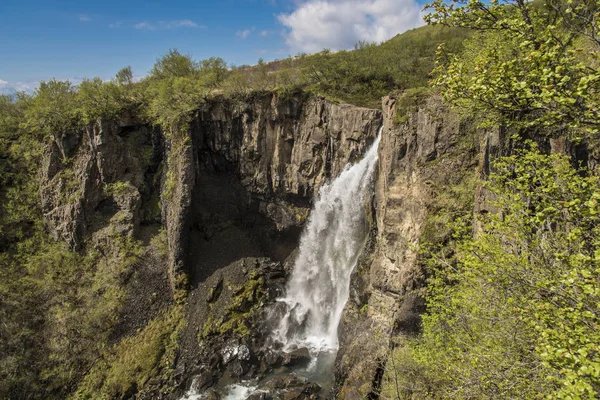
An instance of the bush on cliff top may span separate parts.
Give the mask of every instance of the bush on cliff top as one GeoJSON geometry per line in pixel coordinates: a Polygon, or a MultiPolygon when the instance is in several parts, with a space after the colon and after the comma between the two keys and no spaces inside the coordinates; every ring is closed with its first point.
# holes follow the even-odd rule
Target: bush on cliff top
{"type": "Polygon", "coordinates": [[[456,229],[454,239],[438,252],[430,252],[427,262],[432,274],[427,291],[427,312],[423,317],[423,332],[419,337],[400,343],[388,362],[384,391],[392,398],[538,398],[595,399],[600,392],[600,254],[600,186],[598,176],[582,176],[565,156],[540,154],[533,144],[531,149],[519,151],[494,163],[495,170],[486,186],[494,195],[498,214],[482,213],[477,220],[482,227],[474,239],[469,226],[456,229]]]}

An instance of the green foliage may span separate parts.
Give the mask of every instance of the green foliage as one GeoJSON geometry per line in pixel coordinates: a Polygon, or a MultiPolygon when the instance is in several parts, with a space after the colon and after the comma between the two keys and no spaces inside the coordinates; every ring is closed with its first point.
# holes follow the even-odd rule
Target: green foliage
{"type": "MultiPolygon", "coordinates": [[[[81,378],[102,352],[118,317],[125,294],[124,282],[141,254],[139,243],[127,238],[111,237],[109,246],[115,253],[109,253],[104,245],[104,257],[93,250],[87,254],[80,254],[70,251],[65,244],[53,241],[46,233],[39,200],[38,171],[41,160],[44,135],[50,131],[49,126],[69,131],[68,118],[64,120],[55,115],[50,108],[61,100],[72,101],[76,94],[70,85],[62,82],[51,82],[40,87],[39,97],[18,96],[16,100],[4,96],[0,97],[0,153],[0,318],[2,322],[0,326],[0,398],[61,398],[72,389],[71,385],[81,378]],[[42,118],[33,125],[26,120],[34,116],[42,118]],[[29,131],[30,126],[38,131],[29,131]]],[[[67,201],[77,194],[77,177],[71,168],[61,170],[61,193],[67,201]]]]}
{"type": "Polygon", "coordinates": [[[63,81],[51,80],[47,82],[41,82],[33,97],[29,99],[21,125],[23,129],[34,132],[42,136],[60,137],[63,134],[76,130],[79,125],[78,109],[76,87],[72,85],[69,81],[63,81]]]}
{"type": "Polygon", "coordinates": [[[26,105],[29,101],[29,97],[22,97],[16,102],[8,96],[0,96],[0,252],[7,250],[17,242],[28,236],[34,230],[41,226],[41,213],[38,206],[37,168],[41,160],[42,150],[42,145],[39,140],[31,135],[26,134],[22,129],[22,121],[27,110],[26,105]]]}
{"type": "Polygon", "coordinates": [[[18,256],[10,257],[7,253],[2,254],[4,265],[1,271],[3,278],[0,289],[5,300],[0,306],[0,314],[4,314],[3,336],[8,339],[10,343],[2,343],[3,354],[0,360],[0,375],[4,383],[2,397],[21,398],[21,392],[24,396],[45,397],[56,397],[60,393],[68,392],[71,384],[81,378],[89,367],[97,361],[108,341],[113,328],[116,323],[125,294],[124,281],[130,274],[141,253],[140,245],[130,239],[113,237],[113,247],[117,252],[101,257],[95,252],[88,255],[80,255],[69,250],[65,244],[52,242],[42,232],[33,237],[22,241],[18,245],[18,256]],[[34,348],[23,352],[23,345],[28,343],[34,348]]]}
{"type": "Polygon", "coordinates": [[[85,378],[73,398],[80,399],[119,398],[134,391],[139,392],[143,390],[149,379],[156,376],[161,372],[167,382],[174,364],[174,353],[179,335],[184,323],[182,305],[174,305],[151,321],[141,332],[134,336],[125,339],[107,351],[102,360],[96,363],[90,372],[85,378]]]}
{"type": "Polygon", "coordinates": [[[421,370],[422,382],[430,382],[419,387],[422,397],[449,398],[596,398],[600,389],[600,368],[599,357],[600,273],[598,256],[600,252],[599,181],[597,176],[584,176],[573,169],[566,157],[541,155],[532,144],[532,150],[520,151],[495,163],[496,172],[490,177],[488,188],[495,196],[498,214],[485,214],[480,218],[481,230],[474,239],[465,228],[457,230],[453,246],[429,259],[429,264],[435,272],[428,286],[428,312],[423,317],[423,335],[412,347],[411,354],[421,370]]]}
{"type": "Polygon", "coordinates": [[[117,182],[106,184],[104,188],[104,193],[109,196],[118,196],[133,191],[131,190],[136,190],[134,186],[129,182],[117,181],[117,182]]]}
{"type": "Polygon", "coordinates": [[[423,365],[416,361],[412,347],[415,341],[409,340],[400,340],[392,344],[392,348],[386,362],[386,366],[382,379],[380,395],[380,399],[422,399],[432,395],[432,390],[435,386],[436,381],[429,376],[423,365]]]}
{"type": "Polygon", "coordinates": [[[597,36],[600,1],[571,1],[565,2],[550,0],[540,3],[517,0],[502,2],[495,0],[490,2],[455,0],[450,1],[436,0],[427,6],[433,12],[426,17],[429,23],[472,29],[478,33],[469,41],[464,54],[450,56],[442,46],[439,51],[434,83],[441,88],[446,99],[472,112],[479,112],[490,125],[500,122],[525,127],[572,128],[576,138],[596,132],[600,124],[600,111],[597,107],[600,76],[597,67],[600,41],[597,36]]]}
{"type": "Polygon", "coordinates": [[[244,337],[250,334],[250,330],[253,324],[256,323],[261,314],[261,303],[268,294],[264,287],[264,278],[258,277],[256,273],[253,273],[247,283],[235,289],[233,297],[224,311],[222,320],[218,321],[210,316],[205,322],[199,335],[199,340],[203,340],[213,335],[225,335],[230,334],[239,337],[244,337]]]}
{"type": "Polygon", "coordinates": [[[151,241],[151,244],[157,252],[160,257],[164,258],[168,256],[168,240],[165,228],[161,228],[158,233],[158,234],[153,237],[151,241]]]}
{"type": "Polygon", "coordinates": [[[116,75],[115,76],[115,82],[120,85],[129,85],[133,83],[133,73],[131,67],[132,66],[127,66],[118,71],[116,75]]]}
{"type": "Polygon", "coordinates": [[[310,91],[353,104],[379,108],[381,98],[393,90],[403,90],[427,85],[430,71],[434,68],[435,48],[443,41],[450,50],[458,51],[467,34],[464,30],[439,27],[425,27],[409,31],[379,45],[363,43],[359,43],[353,51],[341,51],[333,53],[326,50],[317,54],[303,57],[300,65],[303,77],[310,91]]]}
{"type": "Polygon", "coordinates": [[[182,55],[177,49],[170,49],[167,53],[157,60],[150,73],[151,77],[159,79],[170,78],[180,78],[192,75],[198,70],[198,66],[196,62],[194,62],[190,56],[182,55]]]}
{"type": "Polygon", "coordinates": [[[415,88],[411,88],[403,92],[396,104],[396,112],[394,120],[394,124],[401,124],[407,121],[410,114],[417,111],[433,93],[432,88],[422,87],[415,88]]]}
{"type": "Polygon", "coordinates": [[[165,133],[171,138],[186,129],[193,116],[193,112],[197,110],[208,93],[208,88],[200,81],[192,77],[167,77],[167,78],[152,82],[148,87],[147,92],[149,97],[148,112],[151,120],[165,129],[165,133]]]}
{"type": "Polygon", "coordinates": [[[228,72],[227,67],[227,63],[221,58],[210,57],[212,58],[206,59],[201,61],[199,73],[203,80],[206,85],[210,88],[217,88],[222,84],[226,77],[228,72]]]}
{"type": "Polygon", "coordinates": [[[122,87],[115,83],[111,82],[104,82],[99,78],[95,78],[91,80],[84,80],[79,86],[77,92],[77,99],[81,120],[85,124],[102,119],[108,120],[116,119],[129,104],[128,100],[124,96],[125,93],[122,87]]]}

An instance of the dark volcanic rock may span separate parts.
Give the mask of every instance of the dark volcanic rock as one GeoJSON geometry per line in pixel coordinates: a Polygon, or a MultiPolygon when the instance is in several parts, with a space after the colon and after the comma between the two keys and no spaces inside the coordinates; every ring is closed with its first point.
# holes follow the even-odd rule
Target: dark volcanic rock
{"type": "Polygon", "coordinates": [[[307,382],[306,378],[299,376],[294,373],[292,373],[285,375],[279,375],[273,378],[267,382],[264,386],[267,390],[278,390],[285,389],[298,388],[304,386],[307,382]]]}
{"type": "Polygon", "coordinates": [[[221,277],[216,285],[210,288],[209,293],[207,297],[207,303],[211,303],[218,299],[223,289],[223,278],[221,277]]]}
{"type": "Polygon", "coordinates": [[[304,348],[300,348],[288,353],[284,353],[283,358],[283,365],[290,367],[295,366],[301,366],[306,365],[310,362],[311,358],[310,354],[308,349],[304,348]]]}
{"type": "Polygon", "coordinates": [[[211,386],[215,383],[213,376],[209,373],[207,372],[203,372],[195,377],[192,382],[190,389],[200,392],[211,386]]]}
{"type": "Polygon", "coordinates": [[[247,399],[248,400],[269,400],[273,399],[272,395],[269,392],[260,390],[262,391],[257,391],[251,394],[247,399]]]}

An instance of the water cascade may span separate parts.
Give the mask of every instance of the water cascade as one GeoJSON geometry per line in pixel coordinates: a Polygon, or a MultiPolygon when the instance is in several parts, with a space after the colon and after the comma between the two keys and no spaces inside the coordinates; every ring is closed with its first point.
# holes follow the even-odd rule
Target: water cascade
{"type": "Polygon", "coordinates": [[[308,348],[312,355],[338,350],[338,337],[337,332],[343,310],[348,299],[351,275],[356,265],[365,241],[368,229],[365,214],[365,201],[371,193],[371,178],[377,162],[380,133],[361,161],[353,165],[348,165],[336,179],[321,188],[300,241],[299,253],[294,265],[292,274],[288,283],[285,297],[277,300],[285,304],[285,311],[273,334],[274,340],[282,344],[285,351],[297,348],[308,348]]]}

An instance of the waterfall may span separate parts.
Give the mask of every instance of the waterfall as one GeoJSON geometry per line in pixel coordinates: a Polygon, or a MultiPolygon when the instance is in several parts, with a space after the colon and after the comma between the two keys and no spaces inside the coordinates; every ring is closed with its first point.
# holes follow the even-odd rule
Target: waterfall
{"type": "Polygon", "coordinates": [[[381,131],[361,161],[353,165],[348,165],[338,177],[330,183],[322,186],[301,239],[299,251],[287,288],[285,297],[278,299],[285,307],[282,318],[273,333],[273,339],[283,344],[285,350],[304,347],[315,353],[338,350],[338,326],[349,295],[350,279],[364,245],[368,229],[366,220],[364,202],[371,193],[371,178],[377,162],[378,143],[381,135],[381,131]]]}

